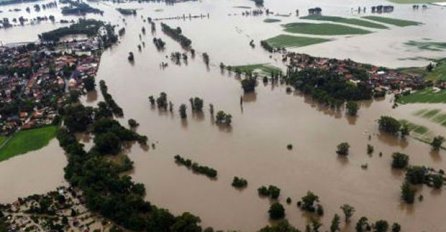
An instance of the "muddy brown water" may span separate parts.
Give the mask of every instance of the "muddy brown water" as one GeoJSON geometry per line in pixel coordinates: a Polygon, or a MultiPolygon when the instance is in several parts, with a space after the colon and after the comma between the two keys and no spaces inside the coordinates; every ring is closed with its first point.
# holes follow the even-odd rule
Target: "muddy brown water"
{"type": "MultiPolygon", "coordinates": [[[[262,23],[263,17],[226,16],[227,14],[242,11],[231,7],[237,5],[251,5],[249,1],[205,1],[170,6],[150,3],[140,11],[144,16],[161,17],[191,13],[211,13],[210,19],[179,20],[165,21],[171,26],[181,26],[185,35],[192,39],[197,56],[181,66],[173,65],[166,56],[175,51],[183,51],[179,45],[161,32],[158,23],[156,37],[161,37],[166,43],[166,52],[157,52],[153,44],[149,25],[142,22],[140,16],[126,17],[127,31],[120,44],[104,52],[97,78],[106,81],[110,92],[126,114],[121,123],[126,124],[129,117],[139,121],[138,133],[147,135],[157,148],[146,151],[136,145],[127,152],[136,165],[132,177],[146,186],[148,200],[177,214],[187,210],[201,217],[203,225],[226,230],[255,231],[268,223],[269,200],[258,197],[256,189],[262,185],[274,184],[282,189],[280,200],[285,205],[287,218],[293,224],[302,228],[308,220],[296,206],[296,202],[308,191],[318,194],[326,212],[322,220],[327,229],[334,213],[341,214],[340,205],[347,203],[355,207],[354,223],[363,215],[372,220],[384,219],[402,224],[405,231],[446,231],[446,225],[444,221],[446,198],[443,193],[424,187],[421,191],[425,200],[408,207],[400,202],[400,188],[404,175],[390,169],[391,153],[398,151],[410,154],[410,163],[446,169],[443,159],[445,152],[432,153],[429,146],[411,138],[400,140],[378,133],[376,121],[381,115],[390,115],[427,126],[437,134],[446,134],[444,128],[411,115],[419,108],[446,108],[443,104],[428,105],[422,104],[405,105],[392,110],[391,96],[372,102],[362,102],[358,118],[347,118],[343,111],[337,112],[319,106],[310,99],[298,93],[286,94],[285,87],[259,84],[255,94],[244,95],[236,77],[217,68],[220,62],[230,65],[253,63],[270,63],[283,68],[278,55],[271,56],[259,48],[251,49],[248,44],[252,37],[257,40],[281,33],[278,25],[262,23]],[[175,164],[173,157],[176,153],[218,170],[218,180],[209,180],[175,164]],[[184,103],[190,108],[188,98],[198,96],[205,100],[204,114],[192,114],[189,108],[187,120],[180,120],[178,112],[179,105],[184,103]],[[152,108],[147,98],[150,94],[156,96],[163,90],[176,107],[173,114],[152,108]],[[216,126],[208,111],[208,103],[213,103],[216,112],[221,109],[234,116],[231,128],[216,126]],[[351,152],[347,159],[341,159],[335,153],[336,145],[342,142],[351,143],[351,152]],[[248,188],[239,192],[230,185],[234,175],[248,179],[248,188]],[[149,31],[142,39],[146,44],[141,53],[136,50],[142,25],[149,31]],[[211,64],[208,70],[202,61],[201,52],[210,54],[211,64]],[[135,52],[135,63],[130,65],[126,59],[129,51],[135,52]],[[371,157],[366,154],[366,144],[374,145],[375,151],[371,157]],[[160,62],[169,62],[169,66],[162,71],[159,66],[160,62]],[[284,202],[290,196],[294,202],[289,206],[284,202]],[[293,144],[293,151],[286,150],[286,144],[293,144]],[[368,164],[368,170],[361,169],[362,164],[368,164]],[[238,103],[243,95],[243,109],[238,103]],[[164,11],[154,13],[159,7],[164,11]]],[[[408,10],[409,6],[400,6],[392,16],[408,18],[425,22],[424,26],[407,28],[393,28],[365,36],[339,37],[336,41],[294,50],[313,54],[340,58],[349,57],[359,61],[394,67],[399,66],[424,65],[426,61],[402,60],[402,58],[420,56],[442,56],[445,52],[431,52],[412,50],[401,45],[409,39],[443,38],[446,25],[433,22],[444,13],[439,6],[429,9],[430,14],[408,10]]],[[[62,149],[57,146],[57,141],[53,140],[49,146],[29,154],[15,157],[0,164],[0,202],[9,202],[20,196],[48,191],[63,183],[63,167],[67,164],[62,149]]],[[[292,9],[313,6],[313,2],[303,1],[267,1],[267,6],[276,12],[285,13],[292,9]]],[[[328,0],[319,2],[328,14],[351,16],[349,8],[361,4],[351,1],[335,4],[328,0]]],[[[123,26],[121,18],[108,3],[98,5],[105,10],[105,18],[123,26]]],[[[101,98],[100,94],[89,94],[84,103],[94,106],[101,98]]],[[[81,137],[82,142],[88,143],[89,137],[81,137]]],[[[4,40],[5,31],[0,31],[0,38],[4,40]]],[[[284,22],[297,20],[283,17],[284,22]]],[[[27,38],[36,32],[22,35],[27,38]]],[[[352,231],[353,224],[344,230],[352,231]]],[[[141,5],[126,4],[133,7],[141,5]]],[[[25,29],[14,28],[10,31],[25,29]]]]}

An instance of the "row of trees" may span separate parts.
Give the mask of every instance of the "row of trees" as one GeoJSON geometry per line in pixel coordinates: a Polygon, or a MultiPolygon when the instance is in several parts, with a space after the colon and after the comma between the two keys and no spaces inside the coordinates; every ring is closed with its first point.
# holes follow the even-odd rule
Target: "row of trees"
{"type": "Polygon", "coordinates": [[[114,100],[111,94],[108,93],[108,88],[104,80],[101,80],[99,83],[101,92],[105,101],[105,102],[115,116],[119,117],[123,117],[124,115],[123,110],[114,100]]]}
{"type": "Polygon", "coordinates": [[[182,165],[193,171],[193,172],[205,175],[210,178],[216,178],[217,176],[217,172],[215,169],[205,166],[199,165],[198,163],[191,161],[193,160],[183,158],[179,155],[175,155],[174,157],[175,161],[177,164],[182,165]]]}
{"type": "Polygon", "coordinates": [[[269,187],[263,186],[259,187],[258,189],[258,193],[259,195],[264,197],[268,197],[272,199],[278,199],[278,198],[280,195],[280,191],[281,191],[279,187],[272,185],[267,186],[269,187]]]}
{"type": "Polygon", "coordinates": [[[167,35],[171,37],[178,42],[185,48],[190,48],[192,41],[188,38],[182,34],[182,31],[180,27],[174,28],[171,27],[164,23],[161,23],[161,27],[163,32],[167,34],[167,35]]]}

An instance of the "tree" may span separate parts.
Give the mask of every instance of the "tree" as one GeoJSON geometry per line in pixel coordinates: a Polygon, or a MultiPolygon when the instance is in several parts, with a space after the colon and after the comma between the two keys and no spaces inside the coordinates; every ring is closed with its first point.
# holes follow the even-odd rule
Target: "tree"
{"type": "Polygon", "coordinates": [[[252,77],[247,77],[241,81],[242,88],[244,91],[246,93],[255,91],[255,89],[257,82],[256,78],[252,77]]]}
{"type": "Polygon", "coordinates": [[[401,189],[401,199],[408,204],[412,204],[414,202],[415,198],[415,191],[410,185],[407,181],[405,181],[402,186],[401,189]]]}
{"type": "Polygon", "coordinates": [[[383,131],[394,135],[398,133],[401,127],[401,123],[397,120],[389,116],[380,116],[382,117],[378,120],[379,128],[379,129],[383,131]]]}
{"type": "Polygon", "coordinates": [[[231,124],[232,120],[232,115],[228,114],[227,114],[223,111],[218,111],[216,117],[216,123],[221,124],[225,124],[229,126],[231,124]]]}
{"type": "Polygon", "coordinates": [[[128,122],[129,126],[133,128],[137,127],[138,125],[139,127],[139,123],[134,119],[129,119],[128,122]]]}
{"type": "Polygon", "coordinates": [[[403,169],[407,167],[409,162],[409,156],[408,156],[405,154],[398,152],[394,152],[392,156],[393,160],[392,161],[392,167],[396,169],[403,169]]]}
{"type": "Polygon", "coordinates": [[[175,232],[201,232],[202,230],[200,226],[197,224],[201,222],[201,219],[198,217],[193,215],[187,212],[186,212],[179,216],[177,217],[175,221],[176,221],[171,227],[170,231],[175,232]]]}
{"type": "Polygon", "coordinates": [[[432,180],[432,183],[434,188],[439,189],[443,186],[444,180],[443,176],[439,174],[435,174],[437,175],[433,175],[431,176],[432,180]]]}
{"type": "Polygon", "coordinates": [[[401,226],[397,223],[393,223],[391,230],[393,232],[400,232],[401,230],[401,226]]]}
{"type": "Polygon", "coordinates": [[[375,232],[387,232],[389,227],[389,225],[387,221],[383,220],[377,220],[379,221],[375,222],[375,232]]]}
{"type": "Polygon", "coordinates": [[[438,151],[441,147],[445,139],[443,136],[437,136],[435,137],[434,137],[431,143],[432,149],[436,151],[438,151]]]}
{"type": "Polygon", "coordinates": [[[197,97],[193,98],[190,98],[191,107],[193,111],[200,112],[202,112],[203,104],[203,100],[197,97]]]}
{"type": "Polygon", "coordinates": [[[305,211],[311,212],[315,212],[317,204],[319,201],[319,197],[310,191],[308,191],[306,195],[303,197],[302,197],[300,202],[298,202],[298,207],[300,204],[300,208],[305,211]]]}
{"type": "Polygon", "coordinates": [[[426,168],[422,166],[411,166],[407,169],[405,179],[410,183],[416,185],[425,183],[427,174],[427,168],[426,168]]]}
{"type": "Polygon", "coordinates": [[[84,88],[87,90],[85,91],[91,91],[95,90],[95,86],[96,86],[94,77],[90,76],[83,79],[84,88]]]}
{"type": "Polygon", "coordinates": [[[286,220],[282,220],[277,223],[271,226],[267,226],[261,229],[259,232],[300,232],[296,228],[289,224],[290,223],[286,220]]]}
{"type": "Polygon", "coordinates": [[[346,104],[347,114],[351,116],[356,116],[359,109],[359,105],[356,102],[352,101],[348,101],[346,104]]]}
{"type": "Polygon", "coordinates": [[[410,131],[408,126],[407,123],[403,123],[400,130],[401,136],[402,137],[404,138],[405,136],[409,135],[410,131]]]}
{"type": "Polygon", "coordinates": [[[369,154],[369,155],[373,153],[374,151],[374,147],[372,145],[368,144],[367,147],[367,154],[369,154]]]}
{"type": "Polygon", "coordinates": [[[179,109],[180,117],[183,119],[187,118],[187,114],[186,112],[187,108],[185,104],[181,104],[179,109]]]}
{"type": "Polygon", "coordinates": [[[370,231],[370,226],[368,222],[368,219],[365,217],[361,217],[358,221],[355,227],[356,232],[363,232],[370,231]]]}
{"type": "Polygon", "coordinates": [[[345,204],[340,207],[344,214],[345,218],[345,222],[348,223],[350,222],[350,219],[353,215],[355,211],[354,207],[351,206],[347,204],[345,204]]]}
{"type": "Polygon", "coordinates": [[[274,202],[270,207],[269,211],[268,211],[270,219],[276,220],[284,218],[285,214],[285,210],[283,206],[278,202],[274,202]]]}
{"type": "Polygon", "coordinates": [[[345,156],[349,154],[349,150],[350,146],[347,142],[342,142],[344,143],[340,143],[337,147],[337,151],[335,152],[339,155],[341,155],[345,156]]]}
{"type": "Polygon", "coordinates": [[[95,135],[94,141],[95,145],[95,149],[102,154],[116,154],[120,152],[121,150],[121,140],[118,136],[111,132],[106,132],[108,133],[103,133],[95,135]]]}
{"type": "Polygon", "coordinates": [[[336,232],[340,231],[340,218],[338,214],[335,214],[332,220],[330,228],[330,232],[336,232]]]}

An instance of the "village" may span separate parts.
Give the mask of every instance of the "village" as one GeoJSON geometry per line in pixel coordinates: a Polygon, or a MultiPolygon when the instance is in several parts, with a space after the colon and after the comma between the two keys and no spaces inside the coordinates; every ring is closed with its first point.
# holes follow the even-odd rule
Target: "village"
{"type": "Polygon", "coordinates": [[[332,71],[339,75],[343,76],[347,80],[355,84],[362,82],[366,84],[374,89],[375,97],[384,96],[388,90],[413,90],[423,88],[426,84],[423,77],[414,73],[399,72],[398,70],[390,69],[385,68],[368,64],[357,63],[349,59],[335,59],[309,56],[309,55],[291,52],[287,52],[283,57],[283,61],[286,62],[289,70],[299,70],[309,68],[318,69],[328,71],[332,71]]]}
{"type": "Polygon", "coordinates": [[[0,135],[8,136],[21,129],[30,129],[58,123],[59,119],[58,114],[58,108],[62,106],[65,93],[72,90],[79,91],[83,91],[85,81],[88,77],[93,78],[96,74],[100,58],[98,51],[100,44],[96,38],[85,39],[87,40],[44,44],[29,44],[24,46],[0,47],[0,135]]]}
{"type": "Polygon", "coordinates": [[[62,186],[51,192],[41,195],[32,195],[25,198],[20,198],[10,204],[0,205],[0,221],[8,226],[10,232],[19,231],[80,231],[84,232],[95,231],[123,231],[111,222],[96,214],[91,213],[87,208],[81,192],[75,188],[62,186]]]}

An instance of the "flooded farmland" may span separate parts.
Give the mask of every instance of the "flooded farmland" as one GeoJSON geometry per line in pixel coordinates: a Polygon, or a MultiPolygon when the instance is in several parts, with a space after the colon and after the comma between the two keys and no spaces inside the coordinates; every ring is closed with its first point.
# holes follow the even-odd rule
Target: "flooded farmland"
{"type": "MultiPolygon", "coordinates": [[[[446,197],[441,191],[425,187],[421,191],[425,200],[408,206],[400,202],[400,188],[405,174],[391,169],[391,154],[398,151],[409,154],[411,164],[424,165],[438,169],[445,169],[445,151],[432,152],[429,145],[412,138],[398,139],[379,133],[376,120],[383,114],[425,125],[436,134],[446,135],[445,128],[414,116],[414,112],[421,108],[446,109],[445,105],[408,104],[392,109],[392,96],[372,101],[362,102],[358,118],[347,117],[343,110],[335,111],[321,106],[299,92],[286,93],[286,86],[259,83],[254,94],[244,94],[237,77],[227,71],[221,71],[218,64],[235,65],[267,63],[283,68],[280,55],[271,55],[257,46],[254,50],[248,45],[251,39],[258,41],[283,33],[279,25],[263,23],[264,16],[240,16],[241,9],[233,7],[248,5],[254,7],[251,1],[216,1],[207,0],[172,5],[149,3],[143,4],[129,3],[118,5],[138,9],[138,15],[125,17],[125,24],[112,3],[96,3],[103,10],[105,20],[126,27],[126,33],[119,44],[104,52],[96,80],[105,80],[114,99],[124,110],[123,126],[131,117],[139,122],[138,132],[147,135],[155,147],[145,150],[136,145],[127,152],[135,166],[132,177],[146,186],[148,200],[177,214],[187,211],[200,216],[203,225],[225,230],[256,231],[268,223],[269,200],[258,197],[257,188],[263,185],[276,185],[282,189],[280,202],[289,197],[294,201],[286,207],[286,218],[294,225],[302,229],[309,220],[295,204],[308,190],[318,194],[326,214],[320,220],[327,229],[334,214],[341,212],[339,207],[346,202],[356,208],[353,222],[366,215],[371,220],[383,219],[401,224],[405,231],[445,231],[446,197]],[[156,33],[139,36],[142,27],[149,29],[150,25],[142,20],[140,16],[158,18],[190,14],[209,14],[209,18],[186,20],[170,20],[162,21],[172,26],[179,26],[192,41],[192,46],[197,52],[196,57],[179,66],[172,63],[169,57],[171,52],[183,51],[179,44],[161,32],[158,21],[156,33]],[[188,118],[182,121],[177,110],[172,113],[152,108],[147,96],[157,96],[164,91],[177,109],[180,104],[189,104],[189,97],[201,97],[205,105],[203,114],[194,114],[188,109],[188,118]],[[174,163],[174,157],[176,153],[216,169],[220,173],[216,181],[192,173],[174,163]],[[223,110],[233,116],[231,127],[222,127],[215,124],[208,110],[210,102],[217,110],[223,110]],[[336,146],[343,141],[352,145],[348,159],[336,156],[336,146]],[[234,175],[248,179],[248,188],[240,191],[230,186],[234,175]],[[166,51],[158,52],[152,42],[153,36],[166,41],[166,51]],[[201,55],[204,51],[210,55],[210,67],[205,67],[201,55]],[[135,54],[134,65],[127,61],[129,51],[135,54]],[[374,145],[375,153],[367,155],[367,144],[374,145]],[[145,41],[145,47],[139,53],[137,45],[145,41]],[[169,67],[160,69],[160,62],[169,62],[169,67]],[[293,150],[286,150],[286,144],[293,144],[293,150]],[[364,164],[368,165],[366,171],[360,167],[364,164]]],[[[388,16],[423,22],[421,26],[402,28],[395,27],[365,35],[336,37],[334,41],[290,50],[317,56],[352,59],[356,61],[391,67],[425,65],[429,62],[422,57],[434,58],[444,57],[445,51],[423,51],[405,46],[404,42],[426,38],[438,41],[446,38],[446,25],[437,22],[445,13],[442,8],[433,6],[424,12],[413,12],[410,6],[396,5],[395,12],[388,16]]],[[[42,193],[64,184],[63,174],[66,158],[55,139],[47,147],[0,163],[0,202],[6,202],[37,192],[42,193]]],[[[306,9],[316,5],[323,8],[324,14],[355,17],[350,7],[378,5],[384,1],[298,1],[265,1],[265,7],[282,14],[293,13],[294,9],[306,9]]],[[[0,40],[7,43],[30,41],[40,33],[58,26],[43,24],[0,30],[0,40]]],[[[289,17],[281,17],[283,23],[298,21],[293,14],[289,17]]],[[[95,97],[90,96],[86,104],[96,104],[95,97]]],[[[354,231],[353,224],[342,231],[354,231]]]]}

